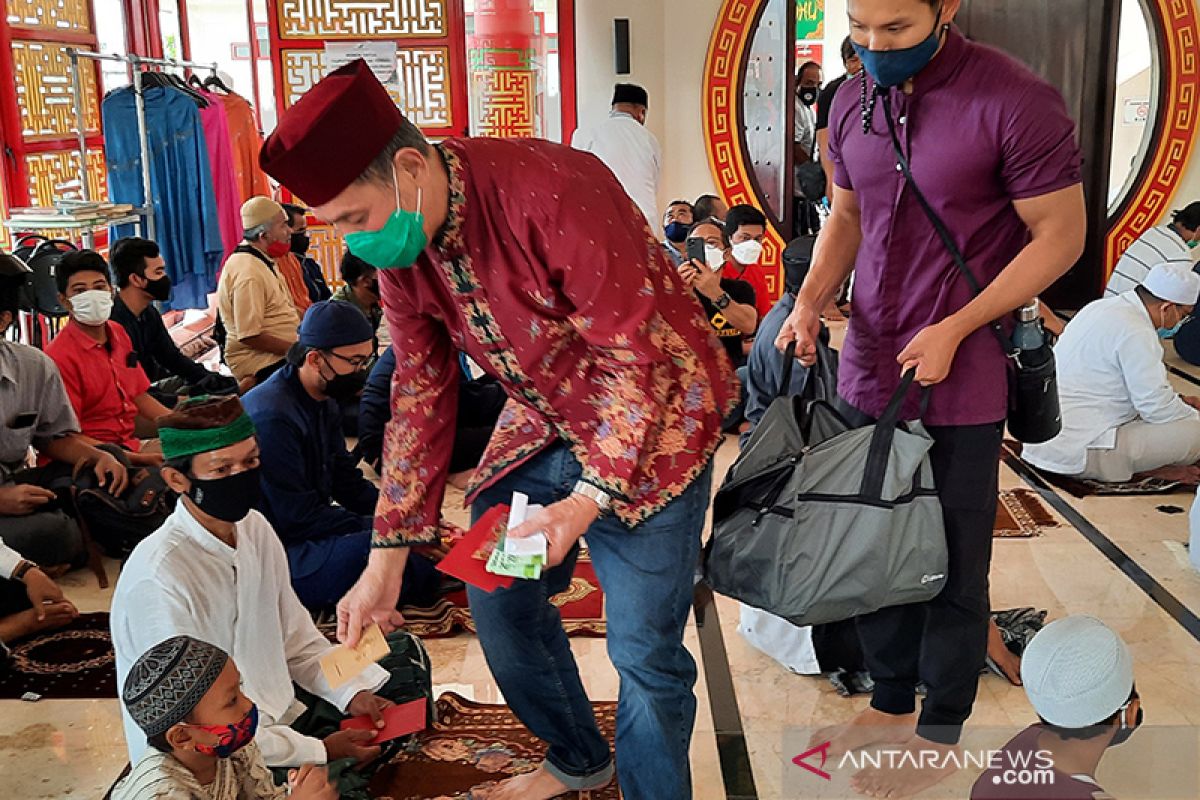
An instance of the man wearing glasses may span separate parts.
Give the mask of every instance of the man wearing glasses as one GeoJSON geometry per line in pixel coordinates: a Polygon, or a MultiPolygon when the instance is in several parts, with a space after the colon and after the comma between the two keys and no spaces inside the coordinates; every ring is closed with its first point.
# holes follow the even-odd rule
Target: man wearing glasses
{"type": "MultiPolygon", "coordinates": [[[[261,501],[257,506],[267,517],[285,545],[294,589],[303,604],[312,611],[331,608],[358,578],[367,564],[378,489],[366,479],[345,447],[339,403],[351,402],[360,394],[375,356],[372,325],[357,307],[341,301],[321,301],[309,308],[300,326],[298,343],[289,352],[286,365],[244,397],[243,403],[256,428],[261,450],[261,501]]],[[[439,580],[431,563],[418,555],[406,570],[400,605],[426,605],[435,597],[439,580]]]]}
{"type": "Polygon", "coordinates": [[[1037,467],[1054,473],[1110,482],[1125,482],[1133,478],[1154,477],[1194,484],[1200,483],[1200,397],[1181,397],[1169,384],[1161,340],[1189,319],[1200,296],[1200,276],[1185,266],[1162,262],[1152,268],[1139,286],[1122,294],[1105,297],[1086,306],[1069,322],[1056,346],[1063,431],[1048,443],[1025,446],[1024,457],[1037,467]]]}

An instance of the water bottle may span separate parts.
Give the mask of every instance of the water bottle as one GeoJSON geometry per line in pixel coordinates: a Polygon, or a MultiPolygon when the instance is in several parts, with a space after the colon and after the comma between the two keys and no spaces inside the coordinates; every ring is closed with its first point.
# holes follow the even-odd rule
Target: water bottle
{"type": "Polygon", "coordinates": [[[1009,388],[1009,403],[1008,426],[1010,433],[1018,440],[1027,444],[1043,443],[1057,436],[1061,429],[1061,419],[1057,387],[1054,354],[1042,325],[1038,301],[1035,299],[1017,311],[1017,322],[1012,338],[1017,363],[1009,388]]]}
{"type": "MultiPolygon", "coordinates": [[[[1046,343],[1046,338],[1039,311],[1039,302],[1035,299],[1028,304],[1020,308],[1017,313],[1017,324],[1012,337],[1014,347],[1023,354],[1028,353],[1033,354],[1040,350],[1046,343]]],[[[1022,357],[1022,364],[1026,363],[1022,357]]]]}

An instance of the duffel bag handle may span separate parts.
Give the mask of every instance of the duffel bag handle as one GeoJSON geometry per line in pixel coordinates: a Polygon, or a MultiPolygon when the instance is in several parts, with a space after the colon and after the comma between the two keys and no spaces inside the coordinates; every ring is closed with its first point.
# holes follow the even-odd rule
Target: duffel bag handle
{"type": "Polygon", "coordinates": [[[793,339],[788,344],[784,353],[784,366],[777,392],[777,398],[784,398],[788,396],[788,390],[790,386],[793,371],[795,363],[795,355],[797,346],[797,342],[793,339]]]}
{"type": "Polygon", "coordinates": [[[866,466],[860,492],[862,496],[877,500],[882,499],[883,486],[895,433],[904,403],[915,380],[916,367],[907,370],[884,412],[876,422],[869,449],[866,466]]]}
{"type": "MultiPolygon", "coordinates": [[[[788,345],[783,355],[785,363],[777,391],[777,398],[785,398],[789,396],[789,390],[796,361],[797,342],[793,339],[788,345]]],[[[821,368],[826,357],[822,346],[818,345],[816,349],[816,359],[812,366],[803,368],[810,370],[810,374],[800,395],[804,400],[816,400],[816,388],[813,376],[822,372],[821,368]]]]}

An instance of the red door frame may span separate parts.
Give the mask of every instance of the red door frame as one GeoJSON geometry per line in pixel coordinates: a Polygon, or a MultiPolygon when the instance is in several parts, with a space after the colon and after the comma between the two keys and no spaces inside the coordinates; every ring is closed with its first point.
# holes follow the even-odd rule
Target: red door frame
{"type": "Polygon", "coordinates": [[[577,127],[576,70],[575,0],[558,0],[557,6],[558,16],[558,38],[560,73],[562,137],[563,143],[569,144],[577,127]]]}
{"type": "MultiPolygon", "coordinates": [[[[122,0],[125,13],[126,37],[128,53],[153,58],[163,58],[158,0],[122,0]]],[[[181,1],[181,14],[183,4],[181,1]]]]}
{"type": "MultiPolygon", "coordinates": [[[[39,141],[25,141],[20,108],[15,91],[0,93],[0,143],[3,149],[4,197],[0,197],[0,208],[27,206],[31,202],[26,157],[34,154],[76,149],[78,140],[74,133],[62,138],[39,141]]],[[[86,33],[10,25],[7,20],[7,1],[0,0],[0,85],[16,86],[15,65],[12,52],[12,41],[40,41],[67,44],[86,49],[95,49],[98,45],[95,29],[94,7],[88,5],[89,22],[92,32],[86,33]]],[[[103,148],[103,137],[98,131],[87,139],[89,148],[103,148]]],[[[101,85],[99,61],[86,62],[94,71],[97,88],[101,85]]]]}

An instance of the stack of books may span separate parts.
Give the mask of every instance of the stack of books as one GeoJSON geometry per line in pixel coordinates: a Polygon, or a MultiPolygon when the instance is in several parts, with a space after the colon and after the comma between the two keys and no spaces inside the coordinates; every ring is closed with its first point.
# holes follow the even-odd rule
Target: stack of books
{"type": "Polygon", "coordinates": [[[56,202],[54,206],[18,208],[11,209],[8,219],[5,223],[7,227],[19,229],[36,229],[60,227],[104,226],[113,220],[125,219],[134,214],[134,206],[130,204],[120,204],[92,201],[63,200],[56,202]]]}

